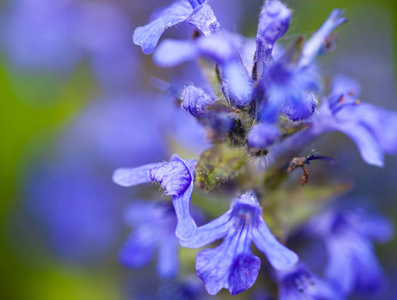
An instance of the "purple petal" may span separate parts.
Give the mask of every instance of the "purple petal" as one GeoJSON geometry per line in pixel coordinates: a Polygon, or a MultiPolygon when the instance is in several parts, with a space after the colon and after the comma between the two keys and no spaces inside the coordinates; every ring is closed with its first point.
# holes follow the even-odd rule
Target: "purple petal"
{"type": "Polygon", "coordinates": [[[356,272],[357,280],[355,288],[357,291],[366,292],[375,292],[380,289],[385,282],[385,277],[381,266],[376,256],[375,251],[371,243],[363,239],[356,241],[354,247],[351,249],[353,261],[351,262],[356,272]]]}
{"type": "Polygon", "coordinates": [[[233,42],[232,37],[223,35],[215,35],[217,36],[203,37],[196,40],[201,55],[209,58],[222,65],[223,65],[234,60],[239,60],[238,52],[233,42]]]}
{"type": "Polygon", "coordinates": [[[186,21],[193,10],[188,1],[178,1],[166,8],[157,15],[157,19],[146,25],[142,27],[137,27],[134,32],[133,37],[133,42],[137,45],[142,46],[142,51],[146,54],[152,53],[158,42],[161,36],[165,30],[173,26],[182,22],[186,21]]]}
{"type": "Polygon", "coordinates": [[[148,176],[148,171],[152,170],[152,169],[157,167],[162,164],[156,163],[152,164],[150,164],[139,167],[133,168],[123,168],[117,169],[113,174],[113,178],[112,176],[113,182],[114,182],[119,185],[126,187],[128,187],[148,182],[152,181],[151,180],[148,176]]]}
{"type": "Polygon", "coordinates": [[[251,254],[242,254],[236,257],[231,267],[231,271],[228,280],[229,289],[231,294],[235,295],[244,291],[251,287],[255,282],[258,275],[261,264],[260,259],[250,253],[251,254]]]}
{"type": "Polygon", "coordinates": [[[193,181],[181,196],[173,196],[173,203],[175,211],[177,218],[177,225],[175,234],[179,239],[184,240],[188,240],[192,238],[196,232],[197,226],[191,214],[190,209],[190,203],[193,190],[193,181]]]}
{"type": "Polygon", "coordinates": [[[325,276],[340,286],[341,289],[346,292],[351,292],[353,288],[355,278],[354,273],[351,262],[351,257],[349,249],[349,245],[345,245],[343,242],[335,238],[330,238],[326,240],[327,251],[328,253],[328,261],[325,272],[325,276]]]}
{"type": "Polygon", "coordinates": [[[382,215],[378,214],[371,214],[373,215],[368,215],[366,219],[361,222],[358,229],[362,235],[367,237],[375,241],[381,242],[385,242],[389,241],[392,237],[394,232],[393,225],[390,220],[382,215]]]}
{"type": "Polygon", "coordinates": [[[224,214],[218,218],[205,225],[201,226],[197,229],[195,234],[193,238],[189,240],[185,241],[180,241],[181,245],[188,248],[200,248],[213,242],[225,236],[233,224],[231,221],[231,211],[229,211],[224,214]]]}
{"type": "Polygon", "coordinates": [[[397,154],[397,135],[396,131],[397,125],[397,113],[369,104],[363,103],[355,107],[356,113],[359,118],[361,124],[363,124],[370,130],[382,149],[389,154],[397,154]]]}
{"type": "Polygon", "coordinates": [[[280,136],[280,132],[276,126],[272,124],[266,123],[260,123],[256,125],[250,130],[250,131],[248,135],[248,143],[251,148],[264,149],[268,147],[274,143],[279,137],[280,136]]]}
{"type": "Polygon", "coordinates": [[[372,134],[366,127],[362,126],[358,126],[354,123],[352,124],[342,124],[338,129],[351,138],[355,143],[364,161],[369,164],[381,167],[384,165],[384,157],[383,152],[379,144],[376,140],[372,134]]]}
{"type": "Polygon", "coordinates": [[[248,75],[247,71],[243,65],[240,60],[233,61],[229,62],[224,65],[224,75],[227,83],[227,87],[229,95],[234,105],[238,107],[243,107],[249,104],[252,100],[252,87],[251,81],[248,75]]]}
{"type": "Polygon", "coordinates": [[[197,44],[192,41],[167,40],[166,40],[164,40],[159,46],[153,56],[153,59],[156,64],[161,67],[172,67],[191,60],[195,59],[199,55],[199,51],[197,47],[197,44]]]}
{"type": "Polygon", "coordinates": [[[232,259],[224,250],[225,247],[222,245],[214,249],[205,249],[198,253],[196,260],[196,265],[197,275],[204,283],[208,293],[211,295],[215,295],[223,288],[228,288],[228,276],[230,265],[232,259]]]}
{"type": "Polygon", "coordinates": [[[286,269],[292,266],[297,263],[299,259],[297,255],[293,252],[281,244],[274,236],[270,231],[266,224],[260,215],[258,224],[252,230],[253,241],[257,248],[265,254],[268,259],[270,263],[275,269],[280,270],[286,269]]]}

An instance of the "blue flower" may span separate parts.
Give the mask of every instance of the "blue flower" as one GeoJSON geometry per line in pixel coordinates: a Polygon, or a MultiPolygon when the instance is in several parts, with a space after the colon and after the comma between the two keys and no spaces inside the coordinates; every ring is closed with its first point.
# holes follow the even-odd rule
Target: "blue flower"
{"type": "Polygon", "coordinates": [[[204,1],[190,1],[182,0],[174,3],[160,12],[156,14],[155,19],[150,23],[142,27],[135,28],[133,39],[134,43],[142,47],[142,51],[146,54],[152,53],[156,46],[161,36],[166,29],[183,22],[186,22],[195,26],[204,34],[207,35],[215,34],[221,31],[220,25],[216,19],[210,6],[204,1]]]}
{"type": "Polygon", "coordinates": [[[120,260],[124,266],[135,268],[140,268],[150,263],[153,259],[155,251],[158,250],[157,267],[158,274],[163,277],[172,277],[176,276],[179,268],[178,255],[179,243],[177,238],[174,233],[177,221],[172,206],[164,203],[162,204],[145,201],[135,201],[126,208],[124,219],[126,223],[134,229],[120,251],[120,260]]]}
{"type": "Polygon", "coordinates": [[[313,274],[301,264],[293,268],[285,271],[279,272],[278,276],[279,294],[279,300],[340,300],[345,298],[338,289],[338,288],[328,281],[324,280],[313,274]]]}
{"type": "Polygon", "coordinates": [[[246,290],[254,284],[260,268],[260,259],[252,254],[251,249],[251,240],[255,243],[256,247],[264,253],[273,267],[279,270],[288,268],[295,264],[298,260],[297,255],[278,242],[275,237],[271,234],[261,215],[261,209],[255,195],[251,192],[246,192],[234,201],[230,210],[223,215],[209,223],[198,228],[194,237],[188,241],[181,241],[182,246],[192,248],[200,248],[224,237],[225,238],[221,245],[213,249],[206,249],[201,251],[197,256],[196,265],[197,275],[204,281],[208,294],[215,295],[223,288],[229,289],[230,293],[234,295],[246,290]]]}
{"type": "Polygon", "coordinates": [[[324,240],[328,255],[328,263],[325,271],[326,277],[338,284],[345,294],[347,295],[355,291],[363,292],[374,292],[378,290],[384,282],[384,277],[382,268],[376,256],[372,241],[384,242],[390,239],[393,233],[393,229],[391,224],[388,219],[378,214],[371,214],[363,209],[356,209],[341,212],[337,211],[329,212],[314,218],[307,226],[308,231],[317,235],[324,240]]]}
{"type": "Polygon", "coordinates": [[[113,181],[119,185],[127,187],[149,182],[159,182],[168,195],[173,195],[173,203],[177,217],[176,236],[181,239],[190,239],[194,234],[197,227],[190,213],[190,202],[193,190],[193,185],[195,177],[195,168],[196,160],[182,160],[175,154],[169,162],[150,164],[134,168],[125,168],[117,169],[113,175],[113,181]]]}

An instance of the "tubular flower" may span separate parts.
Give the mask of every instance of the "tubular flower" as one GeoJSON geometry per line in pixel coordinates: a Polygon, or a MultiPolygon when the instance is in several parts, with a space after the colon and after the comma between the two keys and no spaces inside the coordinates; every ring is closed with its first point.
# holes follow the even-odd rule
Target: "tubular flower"
{"type": "Polygon", "coordinates": [[[194,237],[188,241],[181,241],[182,246],[190,248],[199,248],[209,244],[219,239],[225,238],[221,245],[213,249],[206,249],[201,251],[197,256],[196,265],[197,274],[203,281],[209,294],[214,295],[218,293],[222,288],[227,288],[233,296],[247,289],[253,285],[258,275],[260,267],[260,259],[252,254],[251,249],[251,242],[253,242],[260,251],[264,253],[273,267],[278,270],[282,270],[290,267],[298,261],[297,255],[281,244],[271,233],[261,215],[261,209],[255,195],[251,192],[247,192],[234,200],[230,210],[223,215],[209,223],[198,228],[194,237]]]}
{"type": "Polygon", "coordinates": [[[181,239],[188,239],[193,236],[197,226],[190,213],[190,202],[193,190],[193,185],[195,177],[194,167],[197,161],[193,160],[182,160],[175,154],[169,162],[150,164],[134,168],[121,168],[116,170],[113,175],[113,181],[119,185],[127,187],[149,182],[159,182],[168,195],[173,195],[173,203],[177,218],[176,236],[181,239]]]}

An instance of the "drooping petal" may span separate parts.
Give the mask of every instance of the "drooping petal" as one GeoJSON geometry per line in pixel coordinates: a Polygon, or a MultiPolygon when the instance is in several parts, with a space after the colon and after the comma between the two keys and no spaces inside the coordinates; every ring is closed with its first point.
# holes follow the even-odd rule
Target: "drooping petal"
{"type": "Polygon", "coordinates": [[[377,106],[365,103],[361,103],[355,107],[356,115],[358,118],[360,123],[365,125],[370,130],[380,146],[386,153],[391,154],[397,154],[397,135],[396,131],[397,125],[397,113],[388,110],[377,106]]]}
{"type": "Polygon", "coordinates": [[[153,59],[156,64],[161,67],[172,67],[191,60],[195,59],[199,54],[199,50],[196,44],[192,41],[168,40],[164,40],[159,46],[153,56],[153,59]]]}
{"type": "Polygon", "coordinates": [[[195,234],[193,238],[187,241],[181,241],[181,246],[189,248],[200,248],[222,238],[226,235],[230,228],[233,224],[231,221],[231,211],[227,212],[218,218],[205,225],[201,226],[197,229],[195,234]]]}
{"type": "Polygon", "coordinates": [[[355,143],[364,161],[369,164],[381,167],[384,165],[384,155],[382,150],[379,144],[376,140],[372,134],[367,128],[363,126],[358,126],[354,124],[342,124],[339,126],[339,130],[351,138],[355,143]]]}
{"type": "Polygon", "coordinates": [[[285,34],[289,26],[291,15],[291,11],[282,3],[276,0],[272,0],[266,2],[260,14],[256,39],[256,45],[255,61],[257,65],[257,77],[260,81],[264,69],[271,58],[272,52],[275,42],[285,34]]]}
{"type": "Polygon", "coordinates": [[[255,282],[258,275],[261,264],[260,259],[250,253],[248,254],[245,253],[240,255],[235,258],[231,267],[231,271],[228,280],[229,289],[231,294],[235,295],[244,291],[251,287],[255,282]]]}
{"type": "Polygon", "coordinates": [[[345,245],[342,241],[332,237],[328,239],[327,238],[326,243],[328,255],[328,260],[327,265],[325,271],[325,276],[329,279],[336,283],[344,291],[350,293],[353,289],[355,278],[353,267],[351,263],[351,253],[349,249],[349,245],[345,245]]]}
{"type": "Polygon", "coordinates": [[[194,87],[192,84],[184,89],[182,96],[182,107],[195,117],[202,117],[205,113],[205,107],[213,103],[215,101],[211,97],[206,94],[202,89],[194,87]]]}
{"type": "Polygon", "coordinates": [[[146,25],[142,27],[137,27],[134,32],[133,37],[133,42],[137,45],[142,46],[142,51],[146,54],[152,53],[158,42],[161,36],[165,30],[173,26],[182,22],[186,21],[191,14],[192,14],[193,10],[189,2],[185,0],[181,0],[173,3],[173,4],[166,8],[157,15],[157,19],[146,25]]]}
{"type": "Polygon", "coordinates": [[[357,229],[362,235],[367,237],[375,241],[380,242],[385,242],[389,241],[392,237],[394,232],[392,222],[381,214],[366,214],[365,219],[360,222],[357,229]]]}
{"type": "Polygon", "coordinates": [[[223,288],[228,288],[228,277],[229,269],[232,258],[228,256],[223,250],[224,246],[222,245],[214,249],[206,249],[199,252],[196,259],[196,264],[197,276],[204,282],[207,292],[211,295],[215,295],[223,288]]]}
{"type": "Polygon", "coordinates": [[[149,175],[150,180],[158,182],[166,191],[168,195],[181,196],[189,186],[193,180],[187,167],[182,161],[170,161],[159,165],[156,167],[150,170],[149,175]]]}
{"type": "Polygon", "coordinates": [[[351,249],[352,253],[352,258],[353,270],[354,268],[357,276],[355,290],[362,292],[375,292],[381,288],[385,282],[385,277],[381,266],[376,256],[374,247],[370,242],[364,239],[357,239],[354,245],[351,249]]]}
{"type": "Polygon", "coordinates": [[[170,238],[165,239],[161,244],[158,249],[157,267],[157,271],[160,276],[164,278],[170,278],[174,277],[178,274],[179,266],[178,247],[179,249],[178,240],[175,238],[170,238]]]}
{"type": "Polygon", "coordinates": [[[292,266],[297,263],[299,259],[297,255],[279,242],[270,231],[266,224],[260,215],[258,224],[252,228],[252,233],[253,241],[257,248],[264,253],[273,267],[278,270],[283,270],[288,268],[292,266]]]}
{"type": "Polygon", "coordinates": [[[321,51],[325,42],[327,38],[336,27],[337,27],[348,20],[343,17],[343,11],[339,9],[334,9],[324,23],[313,35],[305,44],[303,48],[301,57],[298,63],[299,67],[307,67],[321,51]]]}
{"type": "Polygon", "coordinates": [[[260,123],[256,125],[250,130],[250,131],[248,135],[248,143],[251,148],[264,149],[268,147],[274,143],[279,137],[280,136],[280,132],[276,126],[272,124],[266,123],[260,123]]]}
{"type": "Polygon", "coordinates": [[[148,182],[152,181],[148,176],[148,172],[154,168],[155,168],[162,164],[156,163],[150,164],[134,168],[120,168],[116,170],[113,174],[113,182],[124,187],[128,187],[148,182]]]}
{"type": "Polygon", "coordinates": [[[121,249],[119,255],[120,260],[122,264],[128,267],[135,268],[140,268],[146,265],[152,261],[157,241],[152,237],[153,233],[150,229],[146,227],[142,227],[137,229],[134,233],[132,233],[121,249]]]}
{"type": "Polygon", "coordinates": [[[184,240],[190,240],[194,235],[196,231],[197,226],[191,214],[190,207],[190,203],[192,195],[193,189],[193,181],[181,196],[173,196],[173,203],[175,211],[177,218],[177,225],[175,234],[179,239],[184,240]]]}

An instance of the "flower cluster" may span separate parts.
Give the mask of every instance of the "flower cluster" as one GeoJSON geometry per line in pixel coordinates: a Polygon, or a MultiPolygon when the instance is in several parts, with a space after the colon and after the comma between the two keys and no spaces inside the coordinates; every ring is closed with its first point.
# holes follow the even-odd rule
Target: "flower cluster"
{"type": "MultiPolygon", "coordinates": [[[[298,165],[304,170],[302,185],[308,181],[309,172],[305,165],[315,159],[333,159],[317,156],[317,151],[305,158],[293,157],[305,146],[315,139],[330,131],[342,131],[355,142],[364,161],[371,165],[383,166],[385,154],[397,154],[397,135],[393,130],[397,122],[397,114],[359,101],[359,86],[354,80],[341,75],[335,76],[329,87],[321,75],[316,58],[333,50],[336,35],[333,31],[347,20],[340,9],[333,10],[322,26],[307,41],[300,36],[284,48],[278,41],[287,33],[292,15],[291,10],[279,0],[266,0],[260,14],[256,38],[250,39],[224,31],[207,0],[179,0],[157,13],[150,23],[135,30],[132,40],[147,54],[154,52],[153,59],[159,67],[173,67],[189,61],[199,61],[202,74],[208,81],[200,87],[190,83],[178,93],[178,101],[183,109],[199,122],[206,131],[212,146],[201,154],[197,160],[180,159],[176,154],[168,162],[149,164],[138,167],[117,169],[113,176],[113,182],[126,187],[151,182],[159,183],[171,198],[177,221],[171,221],[170,210],[152,212],[142,207],[133,207],[135,233],[131,235],[122,251],[122,262],[132,267],[141,267],[152,259],[154,247],[161,244],[158,260],[160,275],[175,274],[177,270],[165,271],[164,251],[175,251],[176,239],[184,248],[201,248],[223,238],[215,248],[201,250],[196,257],[196,273],[203,282],[209,294],[215,295],[224,287],[233,295],[243,292],[255,284],[262,262],[251,250],[251,241],[269,262],[272,276],[279,285],[279,299],[342,299],[359,290],[375,290],[382,285],[382,272],[373,250],[371,240],[388,240],[392,231],[390,225],[384,218],[358,213],[320,215],[306,225],[325,240],[328,262],[323,279],[310,272],[303,263],[298,264],[298,255],[286,246],[290,232],[298,225],[291,222],[291,227],[280,231],[276,226],[278,213],[268,202],[275,190],[298,165]],[[190,207],[195,193],[212,194],[214,189],[232,199],[230,209],[219,217],[202,226],[197,226],[190,207]],[[155,50],[164,31],[168,28],[183,22],[193,25],[196,29],[191,40],[163,40],[155,50]],[[169,237],[169,244],[165,250],[162,241],[171,234],[169,228],[176,228],[174,237],[169,237]],[[267,219],[278,233],[276,239],[266,223],[267,219]],[[268,164],[265,169],[260,163],[264,158],[268,164]]],[[[313,206],[309,216],[316,212],[317,207],[313,206]]]]}

